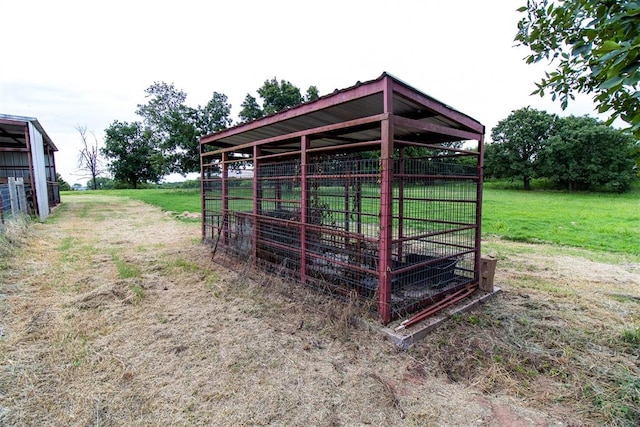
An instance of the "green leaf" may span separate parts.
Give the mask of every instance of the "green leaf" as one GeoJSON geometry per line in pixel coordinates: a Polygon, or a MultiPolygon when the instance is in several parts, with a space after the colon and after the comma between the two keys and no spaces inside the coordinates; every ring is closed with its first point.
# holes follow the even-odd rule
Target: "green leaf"
{"type": "Polygon", "coordinates": [[[621,48],[620,44],[612,40],[607,40],[602,43],[602,44],[597,50],[602,53],[606,52],[610,52],[621,48]]]}
{"type": "Polygon", "coordinates": [[[583,43],[581,42],[580,44],[576,44],[573,49],[571,53],[574,56],[581,56],[586,54],[590,51],[592,47],[592,43],[583,43]]]}
{"type": "Polygon", "coordinates": [[[619,116],[624,113],[634,121],[632,125],[639,125],[637,116],[639,95],[637,89],[640,79],[640,29],[637,18],[640,13],[640,0],[611,1],[593,0],[560,1],[544,0],[527,0],[526,6],[517,10],[525,13],[518,26],[518,39],[532,50],[532,55],[524,58],[527,63],[536,63],[543,59],[551,59],[555,70],[547,73],[535,92],[543,96],[545,91],[565,108],[575,93],[592,93],[597,109],[619,116]]]}

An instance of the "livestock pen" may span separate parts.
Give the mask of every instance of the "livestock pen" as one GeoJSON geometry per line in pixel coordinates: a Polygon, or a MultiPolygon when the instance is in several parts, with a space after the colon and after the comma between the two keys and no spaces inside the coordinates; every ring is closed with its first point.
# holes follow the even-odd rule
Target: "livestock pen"
{"type": "Polygon", "coordinates": [[[257,266],[300,283],[371,304],[383,324],[419,311],[453,295],[473,290],[480,282],[480,238],[484,128],[478,121],[415,89],[391,75],[383,73],[379,78],[352,86],[282,112],[233,127],[201,138],[202,238],[217,253],[249,260],[257,266]]]}

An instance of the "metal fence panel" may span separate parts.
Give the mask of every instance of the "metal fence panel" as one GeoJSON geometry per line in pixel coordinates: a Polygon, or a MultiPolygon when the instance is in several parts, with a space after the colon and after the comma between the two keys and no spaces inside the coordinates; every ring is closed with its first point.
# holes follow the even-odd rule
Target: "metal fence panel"
{"type": "MultiPolygon", "coordinates": [[[[336,294],[358,299],[375,309],[379,300],[381,215],[380,161],[375,152],[350,155],[339,154],[310,157],[306,168],[297,160],[281,160],[247,161],[246,166],[255,176],[233,178],[223,162],[213,162],[203,168],[203,237],[216,251],[243,260],[251,259],[253,263],[277,274],[336,294]]],[[[391,311],[394,319],[416,311],[477,280],[475,270],[477,251],[476,244],[479,177],[478,157],[434,150],[427,158],[395,158],[393,165],[391,280],[391,311]]]]}
{"type": "Polygon", "coordinates": [[[0,198],[1,202],[0,207],[0,221],[3,225],[11,220],[16,218],[20,215],[29,215],[29,207],[26,195],[26,187],[23,178],[17,178],[9,177],[6,184],[0,184],[0,198]]]}

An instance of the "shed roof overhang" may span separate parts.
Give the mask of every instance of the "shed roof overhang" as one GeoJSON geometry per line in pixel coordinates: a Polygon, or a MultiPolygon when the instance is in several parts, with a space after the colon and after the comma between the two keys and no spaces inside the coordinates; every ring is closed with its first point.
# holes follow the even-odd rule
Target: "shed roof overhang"
{"type": "Polygon", "coordinates": [[[261,154],[282,154],[300,148],[300,137],[308,134],[314,148],[333,147],[344,149],[352,149],[380,139],[380,121],[392,119],[394,126],[394,138],[399,142],[437,144],[465,140],[483,140],[484,126],[474,119],[415,89],[388,73],[384,73],[377,79],[354,85],[284,111],[211,134],[201,137],[201,143],[203,156],[229,152],[252,154],[254,145],[261,146],[261,154]]]}
{"type": "Polygon", "coordinates": [[[0,151],[23,151],[27,150],[27,145],[25,128],[31,123],[41,134],[45,143],[53,151],[59,151],[36,118],[3,114],[0,114],[0,151]]]}

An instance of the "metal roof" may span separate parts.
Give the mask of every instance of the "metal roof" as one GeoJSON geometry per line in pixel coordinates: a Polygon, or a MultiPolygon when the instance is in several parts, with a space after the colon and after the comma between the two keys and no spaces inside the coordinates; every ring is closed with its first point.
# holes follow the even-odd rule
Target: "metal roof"
{"type": "Polygon", "coordinates": [[[13,148],[21,148],[26,146],[24,127],[29,123],[30,123],[42,134],[44,142],[54,151],[59,151],[42,126],[36,118],[30,117],[4,114],[0,114],[0,147],[13,148]]]}
{"type": "Polygon", "coordinates": [[[479,140],[484,133],[484,126],[474,119],[415,89],[386,72],[376,79],[365,82],[358,82],[351,87],[335,91],[318,99],[260,119],[245,123],[202,137],[201,144],[226,151],[250,153],[253,145],[261,145],[264,153],[283,153],[299,146],[299,135],[311,132],[314,147],[338,146],[380,139],[380,116],[392,112],[395,118],[395,139],[417,142],[440,143],[464,140],[479,140]],[[385,108],[385,97],[390,97],[390,105],[385,108]]]}

